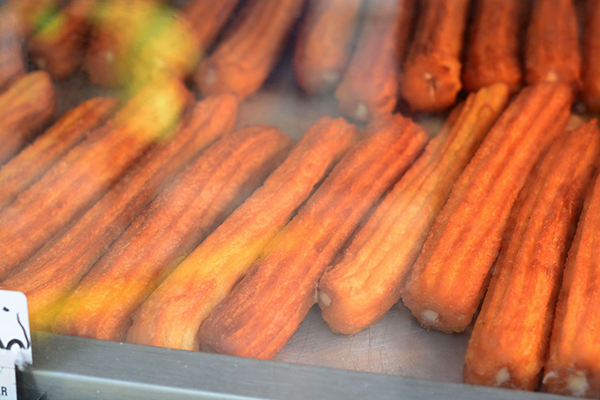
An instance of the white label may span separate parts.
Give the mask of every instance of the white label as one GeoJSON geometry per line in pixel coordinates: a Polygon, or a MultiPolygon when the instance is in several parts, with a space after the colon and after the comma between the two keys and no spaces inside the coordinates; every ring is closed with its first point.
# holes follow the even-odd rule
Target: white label
{"type": "Polygon", "coordinates": [[[17,400],[17,393],[16,378],[14,366],[12,367],[6,367],[0,366],[0,400],[17,400]]]}
{"type": "MultiPolygon", "coordinates": [[[[26,296],[22,292],[0,290],[0,360],[4,359],[12,366],[16,365],[20,368],[32,363],[31,339],[26,296]]],[[[0,361],[0,366],[7,364],[0,361]]]]}

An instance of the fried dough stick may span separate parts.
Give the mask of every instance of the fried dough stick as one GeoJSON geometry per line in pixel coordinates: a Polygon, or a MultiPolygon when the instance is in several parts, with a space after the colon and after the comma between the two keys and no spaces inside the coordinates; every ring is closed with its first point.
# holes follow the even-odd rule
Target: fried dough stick
{"type": "Polygon", "coordinates": [[[568,254],[554,319],[548,357],[544,367],[542,387],[543,391],[570,396],[593,398],[600,398],[600,341],[598,337],[600,320],[600,287],[598,279],[600,268],[598,253],[600,246],[600,233],[598,229],[600,222],[600,180],[596,177],[587,194],[583,210],[579,220],[576,234],[568,254]]]}
{"type": "Polygon", "coordinates": [[[295,212],[354,142],[359,134],[357,128],[341,119],[334,120],[326,116],[308,130],[281,166],[270,175],[263,185],[216,229],[207,239],[202,242],[143,304],[137,311],[127,337],[128,342],[199,351],[196,335],[200,325],[212,310],[231,290],[244,275],[269,242],[286,224],[295,212]]]}
{"type": "Polygon", "coordinates": [[[293,60],[293,67],[297,83],[307,94],[312,95],[326,93],[332,91],[342,78],[351,56],[354,34],[357,29],[363,0],[310,0],[307,13],[297,40],[293,60]]]}
{"type": "Polygon", "coordinates": [[[338,100],[339,108],[342,113],[357,121],[365,122],[384,114],[393,112],[396,106],[399,93],[400,79],[400,64],[403,57],[415,10],[415,0],[407,0],[392,1],[386,0],[374,0],[369,2],[366,18],[360,33],[358,47],[352,58],[342,81],[336,90],[335,96],[338,100]]]}
{"type": "Polygon", "coordinates": [[[56,94],[50,77],[45,72],[37,71],[26,75],[13,84],[9,89],[0,95],[0,166],[7,161],[18,152],[50,123],[54,116],[56,108],[56,94]]]}
{"type": "Polygon", "coordinates": [[[61,236],[44,247],[26,262],[18,272],[0,284],[0,288],[22,291],[28,298],[29,322],[35,330],[48,331],[57,314],[64,302],[84,276],[108,248],[113,241],[118,238],[140,212],[163,188],[170,179],[204,149],[219,137],[233,129],[237,111],[237,103],[232,95],[224,95],[216,98],[208,98],[196,105],[192,111],[190,119],[186,121],[172,141],[165,145],[159,144],[146,154],[134,167],[130,169],[108,193],[61,236]]]}
{"type": "Polygon", "coordinates": [[[11,203],[16,197],[21,192],[40,177],[53,164],[78,143],[85,139],[93,130],[101,125],[113,112],[118,104],[116,99],[98,97],[86,101],[65,113],[60,119],[44,132],[37,137],[34,142],[27,146],[6,164],[0,168],[0,210],[11,203]]]}
{"type": "Polygon", "coordinates": [[[600,112],[600,0],[587,0],[585,7],[586,15],[584,25],[584,29],[582,41],[582,77],[583,83],[581,96],[583,101],[587,107],[588,111],[595,113],[600,112]]]}
{"type": "Polygon", "coordinates": [[[210,0],[192,0],[180,9],[179,13],[190,22],[190,29],[193,36],[197,39],[200,50],[203,53],[207,51],[214,41],[221,30],[233,13],[240,0],[222,0],[218,1],[210,0]]]}
{"type": "Polygon", "coordinates": [[[304,0],[250,0],[235,20],[231,31],[227,32],[225,37],[210,56],[202,63],[194,76],[194,81],[203,95],[211,95],[223,93],[235,93],[241,102],[261,87],[275,65],[292,28],[301,11],[304,0]]]}
{"type": "Polygon", "coordinates": [[[92,16],[97,0],[73,0],[63,9],[58,12],[47,25],[30,37],[27,42],[27,47],[32,61],[40,68],[49,72],[55,80],[64,80],[74,73],[82,64],[85,57],[85,51],[91,31],[92,16]]]}
{"type": "Polygon", "coordinates": [[[248,196],[253,192],[287,155],[293,140],[274,127],[263,125],[246,128],[224,136],[207,150],[140,214],[123,234],[111,247],[85,277],[65,303],[52,328],[57,333],[111,340],[123,340],[131,323],[131,315],[163,280],[176,268],[178,264],[248,196]]]}
{"type": "Polygon", "coordinates": [[[23,53],[24,34],[20,23],[19,22],[18,15],[7,8],[0,8],[0,93],[4,91],[16,81],[27,73],[23,53]]]}
{"type": "Polygon", "coordinates": [[[561,82],[571,85],[574,92],[578,92],[581,87],[581,55],[578,38],[578,23],[574,0],[534,0],[532,12],[527,31],[525,46],[525,81],[529,86],[541,82],[561,82]]]}
{"type": "Polygon", "coordinates": [[[477,0],[475,4],[475,15],[469,32],[462,75],[463,86],[469,92],[478,90],[486,86],[502,81],[508,85],[512,93],[516,93],[522,86],[524,72],[521,57],[521,43],[525,25],[526,3],[521,0],[505,0],[499,1],[477,0]]]}
{"type": "Polygon", "coordinates": [[[406,275],[417,258],[431,226],[444,204],[454,183],[477,149],[479,145],[508,102],[508,86],[500,83],[472,94],[454,110],[442,129],[429,143],[424,152],[391,191],[367,222],[354,236],[341,261],[331,266],[324,274],[319,283],[319,302],[323,318],[332,330],[338,333],[353,334],[373,324],[383,317],[392,306],[400,300],[400,291],[406,275]]]}
{"type": "Polygon", "coordinates": [[[172,127],[178,120],[184,108],[188,105],[189,93],[178,81],[169,82],[147,88],[129,101],[116,115],[90,137],[72,149],[55,164],[35,183],[19,195],[15,201],[0,212],[0,281],[18,269],[20,265],[53,236],[93,205],[152,144],[164,138],[166,132],[171,133],[172,127]]]}
{"type": "Polygon", "coordinates": [[[437,112],[447,109],[455,103],[457,94],[462,89],[460,56],[462,50],[469,0],[423,0],[420,5],[422,9],[419,15],[415,35],[410,47],[404,65],[404,76],[401,84],[403,97],[414,111],[437,112]]]}
{"type": "Polygon", "coordinates": [[[530,175],[511,212],[508,229],[503,239],[503,246],[492,276],[490,284],[468,345],[464,370],[464,378],[466,383],[531,390],[538,388],[540,375],[546,358],[552,325],[553,316],[565,261],[583,204],[585,193],[593,174],[600,147],[600,133],[595,120],[558,137],[530,175]]]}
{"type": "Polygon", "coordinates": [[[461,332],[470,323],[487,287],[490,269],[497,256],[510,210],[531,169],[544,148],[563,130],[569,117],[572,98],[570,88],[563,84],[542,83],[522,90],[498,119],[455,184],[447,202],[434,223],[418,259],[413,267],[412,274],[402,292],[402,298],[405,304],[424,327],[449,332],[461,332]]]}
{"type": "Polygon", "coordinates": [[[398,115],[390,115],[372,124],[367,130],[368,137],[350,149],[319,188],[286,226],[267,247],[266,256],[257,262],[229,296],[216,306],[201,326],[198,338],[201,350],[247,357],[270,359],[284,346],[316,301],[316,289],[318,281],[327,265],[331,263],[362,219],[380,198],[409,167],[426,144],[428,137],[422,129],[411,121],[398,115]]]}

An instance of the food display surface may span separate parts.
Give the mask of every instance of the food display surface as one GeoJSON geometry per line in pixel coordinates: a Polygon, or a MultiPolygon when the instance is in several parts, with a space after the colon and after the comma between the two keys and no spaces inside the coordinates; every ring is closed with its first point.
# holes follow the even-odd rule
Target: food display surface
{"type": "Polygon", "coordinates": [[[600,208],[600,131],[595,107],[600,78],[592,62],[600,56],[592,17],[600,18],[600,0],[222,0],[129,0],[0,0],[0,290],[19,290],[28,296],[34,364],[16,373],[22,400],[95,398],[242,399],[552,399],[600,396],[600,319],[596,229],[600,208]]]}

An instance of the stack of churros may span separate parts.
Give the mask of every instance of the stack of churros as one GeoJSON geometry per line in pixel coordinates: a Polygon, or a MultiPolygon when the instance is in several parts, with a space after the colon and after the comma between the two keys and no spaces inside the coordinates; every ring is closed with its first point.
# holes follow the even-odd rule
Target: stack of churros
{"type": "Polygon", "coordinates": [[[110,116],[117,106],[116,99],[98,97],[83,102],[76,107],[66,112],[61,118],[15,156],[0,169],[0,209],[11,203],[16,197],[21,192],[40,177],[45,171],[73,147],[85,139],[93,130],[101,125],[110,116]]]}
{"type": "Polygon", "coordinates": [[[405,277],[418,256],[431,226],[446,200],[455,181],[471,158],[488,131],[508,102],[508,88],[503,82],[470,95],[464,103],[460,104],[434,139],[430,141],[423,154],[403,177],[369,219],[363,228],[356,233],[349,247],[344,251],[342,260],[326,271],[319,284],[319,302],[323,317],[333,331],[348,334],[352,334],[373,324],[383,317],[392,306],[400,300],[400,291],[405,277]]]}
{"type": "Polygon", "coordinates": [[[466,354],[464,380],[469,383],[532,390],[537,388],[547,353],[554,312],[566,257],[583,204],[585,194],[594,172],[600,151],[600,132],[597,126],[597,120],[593,120],[573,131],[566,132],[557,138],[530,175],[511,212],[501,251],[481,310],[474,327],[466,354]]]}
{"type": "Polygon", "coordinates": [[[237,103],[231,94],[213,98],[207,98],[196,105],[172,141],[154,147],[112,187],[110,191],[105,195],[72,226],[52,240],[21,266],[19,271],[0,284],[0,288],[22,291],[28,298],[29,322],[35,330],[49,331],[51,324],[65,301],[83,277],[144,208],[160,192],[173,176],[213,142],[224,134],[232,131],[237,112],[237,103]]]}
{"type": "Polygon", "coordinates": [[[158,141],[170,139],[174,125],[189,102],[189,93],[178,81],[169,81],[156,86],[148,87],[130,100],[107,122],[86,139],[70,150],[37,181],[20,194],[11,204],[0,212],[0,252],[3,256],[0,262],[0,280],[4,279],[22,267],[22,263],[30,257],[54,235],[58,233],[94,204],[142,155],[158,141]]]}
{"type": "Polygon", "coordinates": [[[269,359],[276,355],[291,337],[316,301],[315,293],[318,282],[325,268],[332,262],[357,226],[379,199],[403,174],[421,152],[428,140],[427,134],[410,120],[395,114],[371,124],[367,137],[350,149],[319,188],[308,200],[298,213],[273,240],[269,245],[266,256],[258,261],[228,296],[214,308],[200,328],[198,338],[201,350],[256,358],[269,359]]]}
{"type": "Polygon", "coordinates": [[[301,139],[281,166],[269,176],[265,183],[199,246],[182,263],[137,311],[127,339],[131,342],[198,351],[199,347],[196,334],[201,324],[216,305],[229,294],[234,286],[246,273],[252,264],[263,252],[268,243],[286,224],[300,206],[324,178],[339,159],[357,139],[358,129],[344,120],[325,117],[313,126],[301,139]]]}

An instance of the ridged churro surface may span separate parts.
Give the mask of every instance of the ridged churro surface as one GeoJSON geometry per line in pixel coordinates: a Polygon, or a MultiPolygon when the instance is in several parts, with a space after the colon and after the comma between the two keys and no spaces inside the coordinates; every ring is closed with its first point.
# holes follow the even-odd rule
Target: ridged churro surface
{"type": "Polygon", "coordinates": [[[306,17],[302,25],[295,47],[293,62],[293,67],[297,83],[307,94],[311,95],[325,93],[332,91],[342,78],[352,53],[355,33],[358,29],[363,0],[310,0],[306,17]]]}
{"type": "Polygon", "coordinates": [[[0,95],[0,165],[2,165],[18,152],[50,123],[54,117],[56,109],[56,93],[51,78],[46,72],[36,71],[25,75],[17,81],[7,90],[0,95]]]}
{"type": "Polygon", "coordinates": [[[600,133],[595,120],[558,137],[530,175],[511,212],[500,255],[495,265],[493,275],[480,312],[475,323],[466,354],[464,378],[467,383],[531,390],[538,388],[539,380],[546,357],[555,307],[565,261],[582,207],[585,193],[593,174],[600,147],[600,133]]]}
{"type": "Polygon", "coordinates": [[[236,94],[241,102],[259,89],[267,78],[277,61],[294,23],[300,15],[304,0],[250,0],[233,23],[232,29],[219,44],[211,55],[203,61],[194,76],[194,80],[203,95],[230,93],[236,94]]]}
{"type": "Polygon", "coordinates": [[[534,0],[525,40],[525,81],[529,86],[541,82],[561,82],[570,85],[576,94],[581,88],[581,53],[578,38],[578,21],[574,0],[534,0]]]}
{"type": "Polygon", "coordinates": [[[167,140],[174,124],[178,121],[189,100],[189,92],[178,82],[171,82],[147,88],[133,98],[110,120],[87,139],[72,149],[48,170],[39,180],[18,196],[16,200],[0,212],[0,252],[4,255],[0,260],[0,281],[15,272],[24,261],[45,244],[48,240],[94,204],[143,153],[156,141],[167,140]]]}
{"type": "Polygon", "coordinates": [[[600,112],[600,1],[596,0],[590,0],[585,3],[585,9],[584,30],[582,34],[582,81],[583,83],[581,95],[583,101],[587,107],[588,111],[595,113],[600,112]]]}

